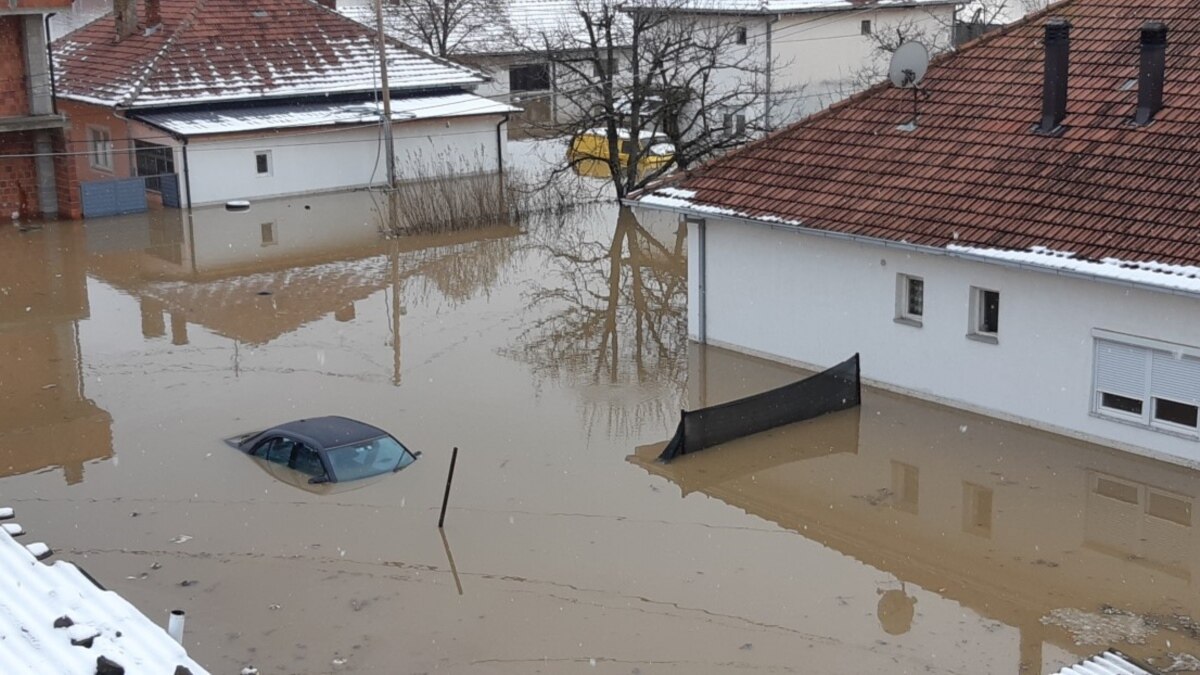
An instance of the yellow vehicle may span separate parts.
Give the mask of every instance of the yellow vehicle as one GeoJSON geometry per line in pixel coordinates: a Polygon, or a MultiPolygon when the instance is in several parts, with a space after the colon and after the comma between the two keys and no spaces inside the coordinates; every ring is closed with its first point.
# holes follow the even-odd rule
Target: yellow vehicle
{"type": "MultiPolygon", "coordinates": [[[[580,174],[599,177],[608,175],[609,146],[606,128],[594,128],[581,133],[573,138],[568,151],[568,159],[580,174]]],[[[640,135],[641,154],[638,161],[638,173],[648,173],[659,169],[673,162],[675,148],[664,134],[659,134],[643,131],[640,135]]],[[[629,129],[618,128],[618,159],[622,166],[628,166],[633,148],[633,143],[629,129]]]]}

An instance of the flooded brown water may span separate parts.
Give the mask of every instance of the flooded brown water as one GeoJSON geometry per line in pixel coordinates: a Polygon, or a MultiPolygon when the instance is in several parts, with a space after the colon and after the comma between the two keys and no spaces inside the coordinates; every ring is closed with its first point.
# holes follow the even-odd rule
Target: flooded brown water
{"type": "Polygon", "coordinates": [[[1199,654],[1191,505],[1200,489],[1197,473],[882,392],[866,390],[864,406],[660,465],[650,461],[673,430],[679,409],[716,403],[800,377],[786,367],[714,349],[689,348],[684,333],[686,246],[673,222],[639,222],[607,206],[549,224],[382,240],[371,197],[357,193],[256,204],[244,214],[204,208],[187,217],[168,211],[0,234],[0,505],[12,505],[30,533],[156,618],[177,607],[188,611],[186,646],[213,673],[231,673],[252,662],[264,673],[1046,673],[1111,645],[1165,668],[1177,654],[1199,654]],[[220,440],[285,420],[340,413],[389,429],[424,457],[404,471],[353,489],[311,491],[280,480],[220,440]],[[435,528],[452,446],[461,449],[444,533],[435,528]]]}

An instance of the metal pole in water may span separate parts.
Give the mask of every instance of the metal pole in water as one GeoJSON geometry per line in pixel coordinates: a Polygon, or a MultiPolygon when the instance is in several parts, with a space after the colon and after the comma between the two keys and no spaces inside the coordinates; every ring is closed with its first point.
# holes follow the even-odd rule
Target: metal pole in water
{"type": "Polygon", "coordinates": [[[170,611],[167,631],[171,638],[175,640],[178,644],[183,644],[183,636],[185,620],[185,610],[176,609],[170,611]]]}
{"type": "Polygon", "coordinates": [[[458,448],[454,447],[452,452],[452,456],[440,515],[438,525],[439,529],[443,528],[446,510],[456,463],[458,448]]]}

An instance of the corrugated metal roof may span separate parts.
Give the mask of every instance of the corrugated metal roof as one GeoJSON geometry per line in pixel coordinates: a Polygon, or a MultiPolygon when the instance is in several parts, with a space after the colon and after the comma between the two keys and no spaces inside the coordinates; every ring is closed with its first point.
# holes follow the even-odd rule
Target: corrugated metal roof
{"type": "MultiPolygon", "coordinates": [[[[297,128],[349,124],[377,124],[381,117],[381,104],[369,101],[354,103],[339,103],[261,106],[223,110],[183,110],[159,113],[133,114],[135,118],[184,136],[219,134],[274,129],[297,128]]],[[[397,122],[411,120],[497,114],[518,111],[515,107],[470,94],[464,93],[433,97],[422,97],[392,100],[392,119],[397,122]]]]}
{"type": "Polygon", "coordinates": [[[1118,651],[1110,649],[1074,665],[1065,667],[1056,672],[1055,675],[1156,675],[1151,671],[1146,669],[1118,651]]]}
{"type": "MultiPolygon", "coordinates": [[[[141,31],[115,43],[115,22],[111,13],[56,41],[53,48],[58,96],[109,106],[150,107],[221,101],[370,91],[379,89],[376,32],[308,0],[161,0],[162,27],[151,31],[141,31]]],[[[389,85],[395,91],[476,85],[485,77],[467,68],[431,56],[394,41],[388,47],[389,85]]]]}
{"type": "Polygon", "coordinates": [[[979,258],[1017,251],[1031,254],[1023,263],[1060,269],[1079,267],[1079,261],[1095,261],[1097,269],[1075,271],[1121,277],[1135,271],[1153,285],[1200,287],[1200,22],[1200,0],[1068,0],[1049,11],[1072,22],[1068,106],[1061,136],[1035,135],[1031,130],[1041,116],[1044,56],[1042,42],[1047,13],[982,38],[957,52],[934,60],[923,82],[919,125],[909,132],[899,127],[912,120],[913,93],[883,84],[692,172],[668,179],[666,188],[649,190],[642,198],[666,206],[738,215],[768,223],[785,223],[846,236],[899,242],[942,250],[957,246],[979,258]],[[1169,25],[1164,107],[1148,127],[1132,126],[1138,91],[1124,86],[1139,73],[1139,28],[1152,19],[1169,25]]]}
{"type": "MultiPolygon", "coordinates": [[[[7,527],[0,529],[0,672],[8,675],[94,675],[98,659],[102,656],[124,667],[127,675],[172,673],[181,665],[194,675],[206,675],[208,671],[189,658],[185,650],[162,629],[116,593],[100,589],[73,564],[61,561],[47,566],[36,559],[50,554],[49,548],[41,542],[21,546],[7,527]]],[[[0,518],[11,517],[12,509],[0,509],[0,518]]]]}

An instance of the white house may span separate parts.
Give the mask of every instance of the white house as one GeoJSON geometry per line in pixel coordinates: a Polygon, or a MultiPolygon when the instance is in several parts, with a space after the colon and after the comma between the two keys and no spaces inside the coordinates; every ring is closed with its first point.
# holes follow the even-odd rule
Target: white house
{"type": "MultiPolygon", "coordinates": [[[[467,8],[446,40],[446,57],[482,71],[490,78],[476,89],[476,94],[518,105],[533,119],[559,121],[570,109],[571,102],[589,97],[578,77],[559,64],[573,58],[587,59],[590,55],[586,24],[578,0],[503,0],[490,5],[484,3],[460,5],[467,8]]],[[[428,43],[429,22],[423,14],[387,0],[382,7],[385,31],[393,38],[436,52],[436,45],[428,43]]],[[[374,2],[360,0],[343,1],[338,3],[338,12],[369,27],[378,25],[374,2]]],[[[618,55],[618,68],[628,68],[629,49],[621,48],[618,55]]]]}
{"type": "Polygon", "coordinates": [[[634,197],[642,207],[669,209],[689,219],[689,332],[695,340],[822,368],[860,351],[864,377],[879,386],[1149,455],[1200,464],[1200,194],[1195,190],[1200,140],[1191,130],[1200,119],[1200,98],[1181,84],[1194,76],[1187,61],[1165,61],[1167,55],[1200,48],[1200,12],[1172,13],[1170,26],[1152,22],[1167,14],[1162,0],[1070,0],[1052,8],[1065,22],[1038,15],[933,61],[914,126],[911,92],[882,85],[691,173],[679,175],[634,197]]]}
{"type": "Polygon", "coordinates": [[[669,12],[689,26],[719,25],[721,34],[731,33],[733,38],[726,48],[726,61],[737,65],[726,69],[721,76],[732,88],[753,63],[765,74],[754,89],[762,94],[750,104],[750,109],[733,111],[735,125],[758,119],[766,130],[783,126],[865,88],[886,72],[887,58],[872,35],[880,35],[883,42],[894,42],[898,30],[910,39],[923,40],[931,49],[945,48],[950,42],[958,0],[635,0],[629,6],[669,12]]]}
{"type": "MultiPolygon", "coordinates": [[[[57,40],[53,45],[58,107],[69,118],[68,148],[74,152],[85,217],[145,208],[139,181],[167,206],[187,206],[379,185],[387,180],[377,33],[309,0],[262,0],[249,4],[233,0],[118,0],[116,10],[57,40]]],[[[389,39],[387,53],[397,179],[402,180],[502,171],[507,144],[506,121],[515,108],[470,93],[487,78],[477,72],[389,39]]]]}

